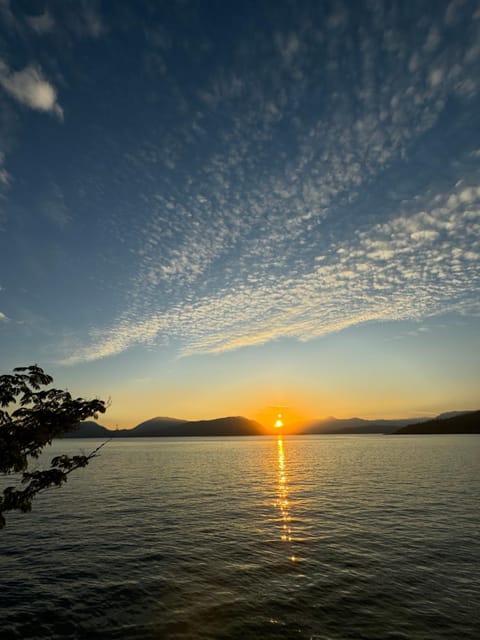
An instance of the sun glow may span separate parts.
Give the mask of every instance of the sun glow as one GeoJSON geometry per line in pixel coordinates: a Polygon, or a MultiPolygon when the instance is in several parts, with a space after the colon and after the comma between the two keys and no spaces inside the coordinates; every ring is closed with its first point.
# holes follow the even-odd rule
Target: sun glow
{"type": "Polygon", "coordinates": [[[278,412],[277,417],[275,424],[274,423],[275,428],[280,428],[284,426],[284,424],[283,419],[282,421],[283,416],[280,412],[279,414],[278,412]]]}

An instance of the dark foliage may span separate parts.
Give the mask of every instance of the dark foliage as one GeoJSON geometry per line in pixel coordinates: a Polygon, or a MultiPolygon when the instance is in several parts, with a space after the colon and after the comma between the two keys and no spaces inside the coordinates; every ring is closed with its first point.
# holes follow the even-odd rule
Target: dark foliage
{"type": "Polygon", "coordinates": [[[72,471],[85,466],[97,454],[99,447],[88,455],[70,457],[65,455],[54,457],[48,470],[28,471],[29,462],[39,457],[44,447],[51,443],[52,439],[61,436],[66,432],[74,430],[82,420],[106,411],[106,403],[98,399],[88,400],[81,398],[72,398],[70,392],[47,387],[53,382],[53,378],[36,365],[15,368],[13,374],[0,376],[0,474],[21,474],[21,488],[7,487],[0,498],[0,529],[5,526],[4,512],[15,510],[28,513],[32,507],[32,499],[43,490],[63,484],[72,471]],[[13,410],[7,410],[13,404],[13,410]]]}

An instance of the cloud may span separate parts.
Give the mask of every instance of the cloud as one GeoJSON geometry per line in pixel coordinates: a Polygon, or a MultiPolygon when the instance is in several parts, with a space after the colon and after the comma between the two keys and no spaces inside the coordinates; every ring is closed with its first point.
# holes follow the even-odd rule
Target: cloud
{"type": "Polygon", "coordinates": [[[4,165],[5,159],[5,154],[2,152],[0,152],[0,185],[2,185],[7,186],[10,182],[11,178],[10,175],[6,169],[4,165]]]}
{"type": "Polygon", "coordinates": [[[55,21],[47,9],[44,13],[38,15],[26,16],[25,20],[34,31],[41,35],[53,31],[55,25],[55,21]]]}
{"type": "Polygon", "coordinates": [[[0,312],[0,322],[8,322],[9,320],[9,318],[2,312],[0,312]]]}
{"type": "Polygon", "coordinates": [[[63,228],[71,222],[72,217],[66,204],[64,195],[58,184],[53,182],[45,188],[44,195],[39,198],[39,206],[40,210],[47,220],[59,228],[63,228]]]}
{"type": "Polygon", "coordinates": [[[55,115],[60,119],[63,119],[63,111],[57,100],[57,94],[55,88],[44,78],[40,69],[32,65],[26,67],[20,71],[14,71],[10,70],[5,62],[0,59],[0,84],[9,94],[19,102],[35,110],[50,112],[55,115]]]}
{"type": "Polygon", "coordinates": [[[98,3],[82,0],[78,0],[74,5],[68,9],[66,16],[66,23],[68,28],[79,38],[99,38],[105,31],[105,27],[101,15],[94,5],[98,3]]]}
{"type": "MultiPolygon", "coordinates": [[[[449,147],[473,117],[475,104],[468,101],[478,95],[478,64],[470,52],[477,34],[468,28],[460,41],[450,37],[442,14],[436,22],[418,19],[410,32],[401,31],[396,10],[371,3],[372,11],[355,20],[355,33],[348,32],[349,14],[327,20],[302,19],[300,9],[286,29],[232,46],[230,66],[224,64],[190,90],[199,100],[178,100],[179,121],[142,144],[126,158],[129,168],[141,177],[145,215],[129,221],[129,237],[134,239],[135,268],[125,294],[125,310],[107,326],[93,328],[82,345],[69,351],[63,363],[91,361],[123,352],[133,345],[175,343],[180,354],[217,353],[283,338],[308,340],[364,322],[422,318],[450,311],[461,313],[478,310],[478,275],[480,189],[476,164],[479,146],[446,152],[440,172],[437,156],[441,140],[449,147]],[[448,100],[457,105],[454,127],[444,136],[448,100]],[[431,138],[439,142],[432,155],[421,155],[431,138]]],[[[453,2],[448,21],[455,21],[460,5],[453,2]]]]}
{"type": "Polygon", "coordinates": [[[17,25],[16,26],[16,21],[10,7],[10,0],[0,0],[0,16],[7,25],[11,28],[15,29],[17,25]]]}
{"type": "Polygon", "coordinates": [[[117,354],[134,345],[174,339],[180,342],[180,355],[207,353],[214,354],[288,337],[306,341],[365,322],[425,318],[451,311],[480,313],[480,304],[473,294],[479,287],[478,262],[480,258],[480,240],[475,232],[480,221],[480,187],[468,187],[475,195],[475,201],[462,202],[460,196],[466,189],[461,186],[453,191],[435,195],[422,202],[422,209],[411,214],[409,207],[419,199],[404,204],[405,209],[387,222],[356,232],[353,237],[332,247],[331,256],[320,261],[309,271],[272,278],[259,276],[247,282],[231,281],[230,289],[189,302],[182,300],[165,311],[156,311],[143,318],[136,312],[105,330],[93,330],[90,343],[63,359],[64,364],[95,360],[117,354]]]}

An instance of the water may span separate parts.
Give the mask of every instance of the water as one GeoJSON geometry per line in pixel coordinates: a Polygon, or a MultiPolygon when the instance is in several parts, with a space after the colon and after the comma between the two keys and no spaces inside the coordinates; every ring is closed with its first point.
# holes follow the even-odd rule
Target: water
{"type": "MultiPolygon", "coordinates": [[[[472,639],[480,637],[480,436],[311,436],[278,438],[144,439],[113,440],[87,468],[72,475],[68,485],[38,498],[32,514],[10,516],[0,538],[0,637],[4,640],[96,638],[174,639],[307,638],[318,640],[371,639],[472,639]]],[[[91,451],[99,441],[71,440],[54,443],[55,452],[91,451]]]]}

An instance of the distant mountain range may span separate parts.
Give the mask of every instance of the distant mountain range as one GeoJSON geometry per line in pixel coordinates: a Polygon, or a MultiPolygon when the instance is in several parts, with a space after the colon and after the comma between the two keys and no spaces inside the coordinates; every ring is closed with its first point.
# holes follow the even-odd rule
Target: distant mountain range
{"type": "Polygon", "coordinates": [[[440,416],[434,419],[415,424],[411,424],[402,428],[395,432],[395,435],[422,434],[471,434],[480,433],[480,411],[474,411],[461,414],[456,413],[452,416],[448,417],[449,414],[442,414],[448,416],[443,418],[440,416]]]}
{"type": "Polygon", "coordinates": [[[369,420],[355,417],[347,419],[338,419],[334,417],[329,417],[324,419],[311,422],[299,429],[298,433],[307,434],[367,434],[365,433],[389,434],[395,432],[398,428],[415,422],[419,422],[421,419],[375,420],[369,420]]]}
{"type": "Polygon", "coordinates": [[[124,429],[115,431],[115,435],[123,437],[128,437],[132,436],[139,437],[167,436],[178,431],[180,426],[188,423],[188,421],[174,418],[164,417],[156,417],[141,423],[132,429],[124,429]]]}
{"type": "Polygon", "coordinates": [[[203,436],[226,436],[249,435],[257,435],[260,433],[265,433],[265,429],[258,423],[243,417],[225,417],[216,419],[197,421],[185,421],[168,418],[154,418],[140,424],[132,430],[123,430],[121,435],[146,437],[159,436],[178,436],[182,437],[203,436]]]}
{"type": "MultiPolygon", "coordinates": [[[[272,430],[265,428],[257,422],[241,417],[227,417],[210,420],[190,421],[166,417],[157,417],[143,422],[131,429],[108,429],[93,421],[81,422],[78,429],[65,434],[65,438],[74,438],[151,437],[245,436],[272,434],[272,430]]],[[[453,411],[441,414],[434,419],[369,420],[360,418],[340,419],[332,417],[314,421],[295,429],[278,431],[278,433],[293,433],[301,435],[316,434],[400,434],[455,433],[480,433],[480,411],[470,412],[453,411]]]]}
{"type": "MultiPolygon", "coordinates": [[[[323,419],[311,422],[301,428],[296,432],[304,434],[376,434],[390,434],[398,432],[402,428],[411,425],[416,425],[433,422],[431,418],[416,418],[389,420],[382,419],[374,420],[369,420],[356,417],[348,419],[338,419],[334,417],[330,417],[323,419]]],[[[434,421],[442,421],[471,413],[466,411],[453,411],[444,413],[435,417],[434,421]]]]}
{"type": "Polygon", "coordinates": [[[141,423],[134,428],[110,430],[92,421],[81,422],[77,430],[67,433],[64,437],[76,438],[81,437],[101,437],[105,438],[120,437],[182,437],[263,435],[268,432],[257,422],[241,417],[225,417],[211,420],[189,421],[165,417],[156,417],[141,423]]]}

